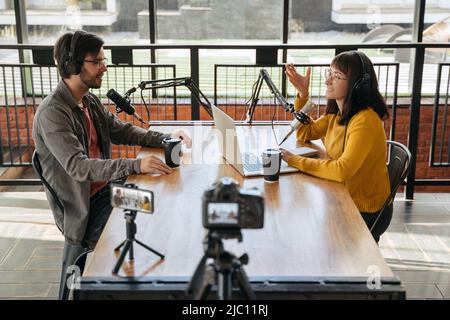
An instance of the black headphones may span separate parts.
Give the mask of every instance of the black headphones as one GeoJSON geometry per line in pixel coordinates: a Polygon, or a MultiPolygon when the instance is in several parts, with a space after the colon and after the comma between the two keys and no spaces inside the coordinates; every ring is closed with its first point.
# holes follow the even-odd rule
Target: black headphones
{"type": "Polygon", "coordinates": [[[368,69],[365,63],[363,58],[363,54],[357,51],[353,51],[359,58],[361,62],[362,68],[362,74],[361,78],[356,81],[354,85],[352,90],[352,94],[356,103],[363,103],[370,93],[371,87],[371,77],[369,73],[368,74],[368,69]]]}
{"type": "Polygon", "coordinates": [[[76,48],[80,38],[84,35],[87,34],[83,31],[76,31],[73,35],[71,40],[70,49],[67,60],[66,59],[65,65],[65,69],[68,74],[72,75],[76,75],[80,73],[81,71],[82,62],[81,62],[77,59],[76,52],[76,48]]]}

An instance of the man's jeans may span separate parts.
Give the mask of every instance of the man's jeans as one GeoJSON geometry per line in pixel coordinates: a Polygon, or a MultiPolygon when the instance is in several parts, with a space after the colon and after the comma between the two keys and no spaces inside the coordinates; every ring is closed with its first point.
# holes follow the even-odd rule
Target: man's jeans
{"type": "Polygon", "coordinates": [[[111,201],[110,186],[109,184],[95,194],[90,200],[89,220],[83,242],[79,244],[71,244],[66,241],[64,246],[61,278],[60,282],[59,299],[66,300],[68,297],[70,289],[75,289],[71,285],[72,280],[67,277],[70,274],[77,278],[83,273],[87,251],[94,248],[104,228],[112,210],[111,201]],[[67,283],[69,279],[69,286],[67,283]]]}

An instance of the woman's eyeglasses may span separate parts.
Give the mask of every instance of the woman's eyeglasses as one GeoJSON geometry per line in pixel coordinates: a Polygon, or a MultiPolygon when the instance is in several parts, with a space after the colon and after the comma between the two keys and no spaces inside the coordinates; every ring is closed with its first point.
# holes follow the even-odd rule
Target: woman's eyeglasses
{"type": "Polygon", "coordinates": [[[88,60],[82,60],[85,62],[91,63],[95,66],[99,68],[103,66],[107,67],[108,65],[108,59],[106,58],[102,59],[88,60]]]}
{"type": "Polygon", "coordinates": [[[331,79],[331,80],[335,81],[336,79],[341,80],[348,80],[342,76],[337,72],[335,71],[333,72],[331,68],[326,68],[324,71],[324,76],[327,81],[331,79]]]}

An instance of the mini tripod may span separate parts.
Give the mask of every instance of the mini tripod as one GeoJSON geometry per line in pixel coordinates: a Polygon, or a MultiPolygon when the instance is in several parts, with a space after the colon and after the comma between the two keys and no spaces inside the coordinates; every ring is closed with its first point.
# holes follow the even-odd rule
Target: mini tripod
{"type": "MultiPolygon", "coordinates": [[[[244,254],[239,258],[229,252],[224,250],[221,233],[217,231],[210,231],[204,240],[205,250],[205,254],[201,259],[191,280],[186,291],[188,294],[192,294],[195,300],[206,300],[212,285],[217,284],[217,294],[219,300],[230,300],[232,295],[233,286],[239,287],[244,295],[244,299],[252,300],[256,299],[255,295],[252,290],[243,266],[248,263],[248,255],[244,254]],[[207,258],[213,258],[214,262],[207,266],[206,265],[207,258]]],[[[240,230],[235,233],[242,238],[240,230]]]]}
{"type": "Polygon", "coordinates": [[[137,210],[131,210],[127,209],[124,210],[125,214],[126,224],[126,234],[127,238],[120,245],[113,250],[118,252],[122,246],[124,247],[112,272],[113,274],[117,274],[124,260],[126,253],[129,252],[129,260],[134,261],[133,241],[150,251],[157,255],[162,259],[164,259],[164,255],[160,253],[148,246],[136,239],[135,240],[135,236],[137,229],[135,219],[137,214],[137,210]]]}

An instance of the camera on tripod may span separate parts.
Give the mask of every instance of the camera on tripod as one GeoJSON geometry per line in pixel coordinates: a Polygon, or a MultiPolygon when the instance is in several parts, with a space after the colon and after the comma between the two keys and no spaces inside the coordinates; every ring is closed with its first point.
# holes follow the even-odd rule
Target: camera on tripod
{"type": "Polygon", "coordinates": [[[264,221],[264,199],[262,193],[256,189],[240,189],[237,181],[229,177],[223,177],[209,189],[204,192],[202,204],[203,208],[202,217],[204,227],[209,229],[204,241],[204,253],[191,279],[186,291],[194,299],[206,299],[213,284],[217,286],[217,295],[220,300],[228,300],[232,298],[233,288],[239,287],[245,298],[254,300],[256,298],[243,267],[249,262],[249,256],[245,254],[238,258],[233,254],[225,250],[222,239],[237,239],[242,242],[242,228],[258,229],[263,227],[264,221]],[[207,266],[207,259],[215,260],[207,266]]]}
{"type": "Polygon", "coordinates": [[[209,189],[205,191],[202,200],[203,212],[202,219],[204,227],[210,229],[254,229],[263,228],[264,222],[264,199],[262,193],[256,189],[247,189],[239,188],[237,181],[229,177],[223,177],[209,189]]]}

